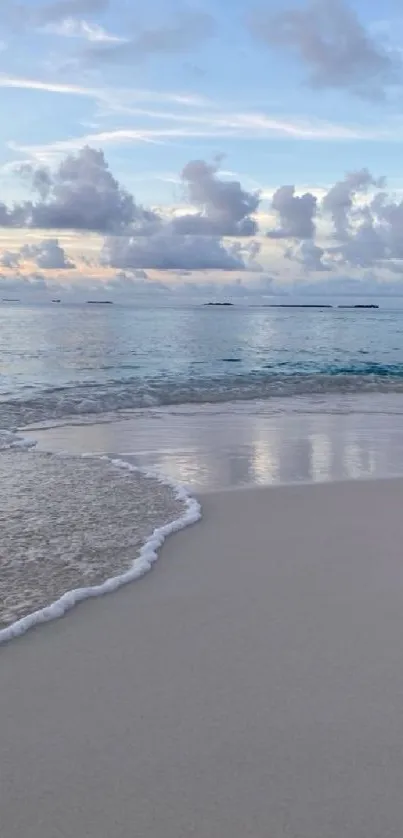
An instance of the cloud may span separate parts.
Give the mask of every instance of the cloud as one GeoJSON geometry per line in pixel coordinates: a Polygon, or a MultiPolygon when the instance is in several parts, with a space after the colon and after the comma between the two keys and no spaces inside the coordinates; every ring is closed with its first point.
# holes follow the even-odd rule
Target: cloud
{"type": "Polygon", "coordinates": [[[149,296],[150,294],[167,295],[171,294],[171,288],[167,285],[157,280],[149,278],[145,271],[138,270],[131,272],[119,271],[114,278],[106,281],[105,286],[106,291],[110,292],[114,295],[124,296],[149,296]]]}
{"type": "Polygon", "coordinates": [[[286,252],[286,257],[296,261],[302,266],[303,272],[309,274],[319,272],[327,272],[332,270],[332,264],[323,260],[325,256],[325,250],[317,245],[311,240],[302,241],[296,248],[289,248],[286,252]]]}
{"type": "Polygon", "coordinates": [[[359,278],[345,276],[331,276],[314,281],[300,280],[285,286],[266,274],[250,280],[235,276],[234,281],[217,281],[217,275],[213,275],[200,282],[194,275],[182,282],[163,283],[148,276],[138,278],[132,271],[118,271],[116,276],[105,280],[102,276],[91,278],[82,277],[79,281],[64,281],[64,277],[53,279],[37,273],[27,277],[18,274],[11,277],[0,274],[0,296],[15,297],[20,299],[48,301],[54,297],[65,302],[84,302],[89,299],[109,299],[119,303],[142,302],[146,303],[152,300],[153,304],[168,305],[174,300],[198,303],[214,300],[256,304],[274,298],[302,301],[305,297],[320,303],[325,297],[340,299],[347,298],[358,301],[364,296],[377,298],[382,297],[402,297],[401,278],[390,281],[380,280],[377,274],[368,271],[359,278]]]}
{"type": "MultiPolygon", "coordinates": [[[[94,231],[102,233],[116,233],[127,228],[132,224],[152,222],[153,214],[146,212],[136,205],[132,196],[119,184],[110,171],[102,151],[98,151],[85,146],[76,154],[69,155],[63,160],[55,171],[40,165],[26,164],[22,167],[22,172],[31,183],[33,191],[39,193],[40,199],[37,203],[28,202],[15,208],[8,215],[8,225],[3,214],[3,226],[17,226],[17,222],[22,220],[21,226],[34,227],[46,229],[69,229],[94,231]]],[[[0,223],[2,218],[0,205],[0,223]]]]}
{"type": "Polygon", "coordinates": [[[59,93],[63,95],[91,96],[108,110],[133,116],[146,117],[152,124],[141,127],[107,130],[43,144],[7,143],[10,149],[41,159],[48,159],[66,152],[80,149],[83,145],[114,146],[137,145],[141,143],[161,144],[178,138],[201,139],[215,138],[230,139],[260,139],[282,137],[287,139],[318,140],[325,142],[349,141],[388,140],[394,142],[402,141],[403,133],[394,127],[390,131],[379,127],[360,129],[316,120],[304,121],[292,118],[278,118],[259,113],[231,113],[213,103],[206,102],[202,112],[203,102],[196,96],[171,93],[167,94],[143,91],[120,92],[121,98],[112,91],[87,88],[0,76],[0,87],[9,87],[59,93]],[[182,112],[168,112],[134,107],[130,103],[137,98],[154,99],[185,106],[182,112]],[[189,113],[188,107],[197,108],[197,113],[189,113]],[[155,120],[160,120],[160,125],[155,127],[155,120]]]}
{"type": "MultiPolygon", "coordinates": [[[[340,244],[331,249],[335,259],[340,263],[362,268],[373,268],[381,265],[395,272],[398,266],[394,260],[403,260],[403,202],[391,200],[385,192],[379,192],[368,205],[356,211],[356,216],[359,220],[354,225],[354,219],[349,223],[348,232],[340,244]]],[[[403,274],[403,263],[399,269],[403,274]]]]}
{"type": "Polygon", "coordinates": [[[58,239],[44,239],[39,245],[24,245],[20,251],[20,256],[25,259],[29,259],[34,261],[38,268],[42,269],[59,270],[67,270],[75,268],[75,264],[68,258],[64,250],[59,244],[58,239]]]}
{"type": "Polygon", "coordinates": [[[358,171],[349,173],[329,190],[322,202],[323,213],[331,216],[334,228],[333,237],[337,243],[329,248],[329,256],[339,265],[348,265],[359,268],[369,268],[383,264],[393,270],[397,269],[392,260],[403,259],[403,202],[394,200],[385,191],[386,180],[382,177],[376,178],[366,168],[358,171]]]}
{"type": "Polygon", "coordinates": [[[358,96],[365,98],[378,98],[384,96],[387,85],[399,82],[402,68],[400,58],[395,54],[387,51],[379,40],[366,29],[344,0],[312,0],[303,8],[291,8],[276,15],[269,14],[263,10],[255,13],[250,24],[252,33],[269,48],[285,48],[297,55],[308,71],[308,82],[312,87],[346,89],[358,96]]]}
{"type": "MultiPolygon", "coordinates": [[[[54,168],[28,162],[20,166],[20,173],[36,197],[10,206],[0,202],[0,226],[15,229],[38,229],[49,231],[40,244],[30,244],[16,251],[9,245],[0,257],[2,267],[12,270],[29,258],[41,269],[65,271],[75,266],[51,231],[91,232],[104,237],[100,265],[130,273],[152,269],[177,272],[230,270],[260,273],[272,258],[278,259],[273,242],[284,240],[288,245],[283,255],[299,265],[304,274],[344,270],[347,266],[356,269],[389,269],[396,273],[403,260],[403,203],[387,192],[385,179],[376,177],[367,169],[351,172],[329,188],[321,202],[310,190],[298,195],[294,185],[281,185],[273,194],[271,208],[278,218],[278,225],[268,231],[264,246],[258,239],[260,192],[246,190],[233,174],[220,172],[218,157],[211,163],[201,160],[192,160],[184,166],[181,176],[185,194],[194,209],[179,215],[176,209],[152,211],[141,207],[110,171],[102,151],[84,147],[75,154],[69,154],[54,168]]],[[[99,246],[99,238],[94,237],[94,254],[99,246]]],[[[87,265],[93,269],[95,263],[93,254],[87,265]]],[[[8,234],[11,243],[15,232],[8,234]]],[[[146,278],[138,273],[136,279],[146,278]]]]}
{"type": "Polygon", "coordinates": [[[192,160],[182,170],[181,177],[186,189],[186,196],[191,203],[200,208],[199,212],[183,215],[174,220],[173,225],[175,232],[190,235],[199,234],[225,236],[254,236],[257,231],[257,223],[251,216],[259,207],[260,197],[258,192],[246,192],[238,181],[223,181],[217,175],[219,165],[209,164],[202,160],[192,160]]]}
{"type": "Polygon", "coordinates": [[[107,32],[103,27],[98,24],[92,23],[82,19],[77,19],[68,17],[60,21],[46,24],[40,31],[61,37],[81,39],[94,43],[102,44],[111,43],[123,43],[126,39],[120,37],[107,32]]]}
{"type": "MultiPolygon", "coordinates": [[[[403,201],[398,201],[385,191],[386,181],[384,177],[374,177],[370,171],[366,168],[353,172],[347,173],[343,179],[335,183],[328,191],[317,209],[317,219],[321,224],[323,239],[328,217],[332,220],[332,230],[330,238],[320,247],[315,240],[316,231],[314,226],[312,235],[298,245],[288,247],[285,252],[286,258],[294,260],[302,266],[304,273],[334,270],[339,271],[348,267],[356,269],[371,269],[380,268],[403,273],[403,201]]],[[[286,232],[291,233],[294,229],[283,217],[282,221],[286,232]]],[[[299,233],[304,232],[303,220],[299,226],[299,233]]],[[[280,237],[275,230],[270,237],[280,237]]],[[[303,238],[303,236],[289,235],[290,238],[303,238]]]]}
{"type": "Polygon", "coordinates": [[[198,108],[208,105],[208,101],[196,94],[188,94],[166,91],[159,91],[136,88],[125,88],[93,87],[72,83],[59,82],[52,79],[43,80],[35,78],[15,76],[10,74],[0,73],[0,88],[31,90],[44,93],[53,93],[65,96],[73,96],[92,99],[97,102],[114,110],[126,113],[131,113],[133,104],[140,102],[167,103],[198,108]]]}
{"type": "Polygon", "coordinates": [[[25,277],[18,275],[11,277],[0,275],[0,295],[7,293],[28,293],[47,290],[50,289],[51,285],[47,283],[44,277],[39,275],[36,275],[32,277],[25,277]]]}
{"type": "Polygon", "coordinates": [[[291,185],[283,185],[274,194],[272,200],[272,209],[279,215],[280,227],[267,233],[269,237],[275,239],[287,238],[304,239],[312,239],[315,234],[315,225],[314,221],[317,210],[317,198],[308,192],[300,196],[295,195],[295,187],[291,185]]]}
{"type": "Polygon", "coordinates": [[[45,239],[38,244],[26,244],[16,251],[5,250],[0,257],[0,266],[10,269],[19,268],[22,262],[28,260],[35,263],[37,267],[41,269],[60,270],[67,270],[75,268],[75,264],[68,258],[63,247],[60,246],[57,239],[45,239]]]}
{"type": "Polygon", "coordinates": [[[194,279],[174,285],[172,289],[176,296],[181,297],[185,300],[190,299],[200,303],[208,301],[230,301],[255,304],[275,295],[283,295],[284,291],[281,287],[277,286],[273,277],[266,275],[245,279],[237,277],[232,281],[219,282],[211,279],[201,282],[194,279]]]}
{"type": "Polygon", "coordinates": [[[186,270],[245,270],[245,262],[240,249],[233,247],[227,249],[219,238],[196,235],[177,235],[168,228],[149,236],[137,237],[111,237],[106,240],[103,251],[102,260],[104,264],[125,270],[130,269],[186,270]]]}
{"type": "Polygon", "coordinates": [[[182,171],[181,177],[186,187],[188,200],[201,208],[199,212],[183,215],[166,220],[160,217],[143,230],[143,235],[109,237],[105,243],[102,257],[104,264],[123,269],[153,269],[182,271],[203,270],[261,270],[256,258],[260,249],[259,243],[253,241],[245,246],[238,242],[223,244],[222,237],[240,237],[253,236],[257,231],[257,225],[251,215],[259,205],[259,194],[246,192],[238,181],[223,181],[217,176],[218,168],[216,164],[209,164],[202,160],[188,162],[182,171]]]}
{"type": "MultiPolygon", "coordinates": [[[[97,98],[94,89],[74,84],[56,82],[53,80],[44,81],[36,79],[7,75],[3,73],[0,76],[0,88],[18,89],[25,90],[35,90],[41,92],[58,93],[62,95],[68,95],[92,98],[97,98]]],[[[100,97],[103,91],[99,91],[100,97]]]]}
{"type": "Polygon", "coordinates": [[[357,196],[367,194],[371,187],[380,188],[384,185],[384,178],[374,178],[371,174],[368,169],[364,168],[360,170],[348,173],[343,180],[337,182],[328,192],[323,200],[322,207],[325,213],[330,213],[334,224],[335,234],[340,240],[348,237],[350,225],[350,215],[354,205],[357,196]]]}
{"type": "Polygon", "coordinates": [[[281,137],[288,139],[315,140],[327,142],[386,140],[393,142],[401,142],[403,135],[401,127],[376,124],[366,127],[333,123],[315,118],[305,119],[292,115],[286,116],[254,111],[234,111],[228,109],[228,104],[207,99],[196,94],[125,87],[94,87],[56,80],[14,76],[10,74],[0,73],[0,88],[36,91],[38,95],[50,95],[90,99],[97,103],[103,115],[118,114],[137,119],[134,127],[128,125],[123,128],[98,131],[40,144],[25,143],[9,141],[8,147],[27,156],[47,161],[70,151],[77,151],[85,145],[100,147],[113,146],[131,146],[147,143],[158,144],[170,142],[178,138],[201,139],[215,138],[228,139],[267,139],[281,137]],[[171,109],[161,109],[158,105],[173,105],[171,109]]]}
{"type": "Polygon", "coordinates": [[[261,246],[259,242],[254,239],[245,245],[244,242],[241,246],[238,242],[236,246],[241,249],[242,255],[245,262],[245,266],[248,271],[257,272],[261,272],[263,269],[261,264],[257,261],[257,257],[258,257],[261,251],[261,246]]]}
{"type": "MultiPolygon", "coordinates": [[[[147,117],[153,121],[160,119],[164,127],[149,127],[117,129],[108,130],[44,144],[24,144],[13,142],[7,143],[11,150],[23,153],[38,159],[48,159],[66,152],[79,150],[83,145],[112,146],[136,145],[145,143],[157,145],[180,138],[195,139],[261,139],[279,137],[305,140],[312,139],[330,141],[387,139],[397,142],[402,138],[395,129],[392,135],[385,134],[378,130],[368,131],[352,130],[343,126],[314,124],[310,127],[294,122],[261,117],[257,120],[255,114],[221,114],[206,112],[201,118],[185,113],[179,114],[120,107],[116,99],[115,106],[117,111],[129,112],[133,116],[147,117]],[[170,120],[174,123],[175,128],[165,124],[170,120]]],[[[0,88],[3,83],[0,76],[0,88]]],[[[109,101],[107,107],[112,107],[109,101]]]]}
{"type": "Polygon", "coordinates": [[[7,19],[10,23],[25,26],[31,24],[39,26],[61,21],[65,19],[86,14],[94,14],[105,11],[109,4],[109,0],[53,0],[55,1],[35,8],[31,5],[27,5],[22,3],[7,3],[7,19]]]}
{"type": "Polygon", "coordinates": [[[341,246],[333,250],[337,261],[342,264],[346,264],[355,267],[366,268],[375,266],[388,256],[394,256],[398,255],[393,248],[389,250],[384,236],[375,229],[373,221],[370,220],[360,225],[354,232],[350,233],[341,246]]]}
{"type": "MultiPolygon", "coordinates": [[[[27,201],[10,208],[0,203],[0,225],[7,227],[21,227],[99,232],[106,235],[102,256],[102,264],[121,269],[140,270],[151,268],[166,270],[261,270],[257,261],[260,245],[253,240],[245,246],[236,241],[223,244],[222,236],[238,238],[251,236],[257,232],[257,225],[250,215],[259,205],[259,193],[247,193],[238,181],[221,181],[217,175],[217,166],[193,160],[183,169],[182,178],[187,187],[189,198],[200,206],[200,212],[190,215],[167,218],[138,206],[131,195],[114,178],[101,151],[85,147],[75,155],[68,155],[55,170],[41,165],[25,164],[21,166],[21,173],[39,198],[36,202],[27,201]]],[[[18,258],[34,258],[39,268],[65,269],[73,267],[56,240],[48,238],[39,245],[23,247],[18,258]]],[[[4,257],[8,265],[16,256],[8,251],[4,257]]]]}
{"type": "Polygon", "coordinates": [[[37,10],[38,17],[43,23],[60,20],[78,15],[87,14],[94,14],[105,11],[109,5],[109,0],[54,0],[54,2],[44,5],[37,10]]]}
{"type": "Polygon", "coordinates": [[[355,301],[360,301],[364,297],[380,298],[385,297],[402,297],[402,285],[401,280],[388,281],[380,278],[370,271],[368,271],[360,277],[342,276],[330,276],[313,282],[301,281],[295,283],[288,288],[288,295],[296,297],[305,297],[316,298],[316,302],[323,301],[324,297],[336,298],[333,302],[337,305],[337,297],[340,302],[344,299],[348,299],[351,304],[355,301]]]}
{"type": "Polygon", "coordinates": [[[84,60],[94,63],[135,64],[139,63],[152,55],[161,54],[174,54],[192,51],[204,41],[213,35],[215,28],[214,20],[211,15],[206,12],[189,10],[179,15],[175,23],[158,26],[138,32],[131,40],[121,44],[94,46],[84,51],[83,56],[84,60]]]}
{"type": "Polygon", "coordinates": [[[372,226],[373,231],[385,244],[389,258],[403,259],[403,201],[392,201],[384,191],[375,196],[370,205],[367,219],[363,222],[372,226]]]}
{"type": "Polygon", "coordinates": [[[106,278],[101,276],[92,278],[83,277],[78,281],[74,279],[65,280],[64,276],[53,278],[37,273],[30,276],[24,276],[18,273],[11,276],[0,275],[0,296],[15,297],[22,300],[35,300],[48,301],[55,297],[63,302],[84,302],[89,299],[102,300],[108,299],[121,303],[151,299],[155,302],[168,303],[172,297],[171,287],[147,276],[139,277],[132,273],[119,272],[115,277],[106,278]]]}
{"type": "Polygon", "coordinates": [[[11,269],[18,268],[20,263],[20,252],[11,251],[6,249],[0,256],[0,266],[6,268],[11,269]]]}

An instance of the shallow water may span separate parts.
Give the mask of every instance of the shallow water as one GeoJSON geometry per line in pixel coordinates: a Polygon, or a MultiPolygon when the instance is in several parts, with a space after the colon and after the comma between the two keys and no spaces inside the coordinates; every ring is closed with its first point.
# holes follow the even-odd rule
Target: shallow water
{"type": "Polygon", "coordinates": [[[76,457],[60,457],[16,449],[0,451],[0,629],[28,614],[51,604],[67,591],[97,585],[128,570],[138,555],[141,547],[155,529],[176,519],[183,513],[184,506],[175,497],[172,489],[142,475],[122,470],[105,460],[76,457]]]}
{"type": "Polygon", "coordinates": [[[130,417],[106,416],[95,424],[83,420],[70,425],[65,423],[24,432],[29,439],[36,439],[41,450],[68,451],[77,454],[91,450],[96,453],[118,452],[125,460],[143,468],[157,467],[159,471],[187,486],[192,493],[240,487],[288,483],[378,478],[403,475],[403,394],[301,397],[254,402],[234,402],[221,405],[207,405],[171,407],[134,411],[130,417]]]}

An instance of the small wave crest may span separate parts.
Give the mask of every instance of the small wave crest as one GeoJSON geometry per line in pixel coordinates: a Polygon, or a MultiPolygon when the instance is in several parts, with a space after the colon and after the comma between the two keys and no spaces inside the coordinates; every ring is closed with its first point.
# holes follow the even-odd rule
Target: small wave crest
{"type": "Polygon", "coordinates": [[[368,393],[403,393],[403,365],[362,362],[348,365],[329,365],[315,370],[301,364],[299,369],[296,363],[275,368],[271,366],[251,371],[182,379],[174,376],[132,379],[99,384],[93,382],[60,388],[48,389],[27,398],[3,400],[0,404],[0,426],[14,429],[43,422],[120,413],[131,410],[185,404],[210,404],[309,395],[368,393]]]}
{"type": "Polygon", "coordinates": [[[30,448],[35,447],[35,442],[27,439],[20,435],[14,432],[4,429],[0,429],[0,451],[5,451],[15,449],[26,449],[30,448]]]}

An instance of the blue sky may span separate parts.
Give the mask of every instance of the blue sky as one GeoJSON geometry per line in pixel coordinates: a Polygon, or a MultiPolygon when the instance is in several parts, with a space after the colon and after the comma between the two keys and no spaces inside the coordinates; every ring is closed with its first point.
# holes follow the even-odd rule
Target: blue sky
{"type": "MultiPolygon", "coordinates": [[[[403,10],[398,0],[387,0],[381,5],[373,0],[264,0],[253,5],[249,0],[149,0],[148,4],[118,0],[29,0],[7,4],[0,14],[0,95],[3,117],[0,123],[0,173],[1,199],[8,206],[32,196],[29,183],[19,170],[20,164],[55,169],[67,154],[79,154],[83,145],[102,150],[114,177],[143,205],[156,209],[163,217],[186,211],[191,203],[180,173],[189,161],[220,158],[214,177],[225,182],[238,181],[246,192],[262,191],[257,212],[261,270],[285,279],[297,271],[309,272],[312,253],[306,245],[323,249],[323,281],[329,272],[357,275],[376,268],[383,276],[388,260],[396,277],[400,255],[390,242],[397,229],[384,231],[403,192],[403,173],[401,169],[403,78],[400,65],[403,52],[403,10]],[[322,218],[319,203],[315,209],[315,233],[307,236],[287,235],[285,214],[301,209],[294,203],[281,213],[272,206],[272,194],[282,186],[293,184],[296,196],[309,192],[320,202],[335,183],[366,167],[374,178],[387,176],[388,204],[381,212],[371,208],[372,231],[384,237],[382,254],[371,262],[360,256],[351,261],[351,243],[357,248],[357,230],[363,239],[364,214],[348,217],[349,251],[331,228],[332,212],[322,218]],[[342,68],[338,51],[332,67],[311,48],[311,29],[320,17],[325,38],[331,37],[336,5],[343,18],[342,26],[354,32],[362,51],[362,66],[354,60],[355,40],[342,68]],[[299,31],[289,36],[290,19],[299,31]],[[274,228],[278,231],[268,242],[266,233],[274,228]]],[[[42,230],[25,223],[21,226],[7,221],[0,240],[5,253],[15,252],[22,243],[52,238],[71,250],[79,272],[83,271],[80,254],[92,253],[104,245],[98,230],[88,230],[85,243],[81,226],[78,239],[72,230],[42,230]]],[[[351,194],[354,208],[372,200],[379,185],[369,184],[351,194]]],[[[133,256],[127,268],[142,269],[133,256]]],[[[13,260],[20,270],[26,265],[26,258],[13,260]]],[[[194,212],[209,213],[208,207],[195,205],[194,212]]]]}
{"type": "MultiPolygon", "coordinates": [[[[105,148],[112,168],[124,180],[131,179],[141,200],[161,201],[175,197],[149,178],[142,182],[139,177],[178,172],[189,157],[226,153],[229,168],[249,176],[264,186],[286,181],[314,185],[331,183],[347,170],[363,164],[398,180],[400,152],[398,138],[403,139],[403,118],[399,117],[400,105],[361,101],[342,90],[312,90],[304,84],[304,72],[299,62],[283,52],[266,50],[251,37],[245,24],[251,3],[235,0],[229,15],[227,2],[192,5],[214,15],[215,31],[210,39],[175,54],[157,54],[123,64],[74,65],[86,43],[84,38],[52,34],[52,30],[68,32],[62,21],[44,26],[11,27],[3,22],[1,38],[5,46],[0,55],[0,83],[23,81],[77,87],[76,94],[2,87],[0,95],[6,118],[0,126],[0,163],[21,159],[27,146],[44,145],[120,130],[165,130],[197,127],[188,119],[211,115],[258,114],[275,123],[285,121],[296,127],[296,139],[290,138],[286,131],[246,129],[242,138],[223,136],[211,126],[211,136],[162,138],[157,146],[134,140],[129,144],[94,139],[98,146],[105,148]],[[132,107],[155,112],[155,116],[119,113],[95,100],[97,90],[102,96],[132,101],[132,107]],[[173,97],[182,95],[201,102],[196,105],[154,101],[147,92],[173,97]],[[319,131],[319,139],[300,141],[299,125],[319,131]],[[351,129],[359,139],[341,139],[344,128],[351,129]],[[328,138],[320,136],[322,126],[328,126],[328,138]],[[387,140],[377,139],[383,131],[390,135],[387,140]],[[86,88],[95,95],[79,95],[86,88]]],[[[76,15],[75,20],[93,30],[98,26],[117,38],[161,25],[173,26],[191,6],[154,0],[144,5],[113,1],[104,13],[76,15]]],[[[377,2],[353,3],[367,26],[396,18],[403,37],[403,11],[400,20],[395,2],[384,3],[381,14],[377,2]]],[[[265,7],[275,12],[280,4],[266,0],[265,7]]],[[[32,0],[25,5],[35,11],[42,5],[32,0]]],[[[200,125],[200,134],[206,133],[208,125],[200,125]]]]}

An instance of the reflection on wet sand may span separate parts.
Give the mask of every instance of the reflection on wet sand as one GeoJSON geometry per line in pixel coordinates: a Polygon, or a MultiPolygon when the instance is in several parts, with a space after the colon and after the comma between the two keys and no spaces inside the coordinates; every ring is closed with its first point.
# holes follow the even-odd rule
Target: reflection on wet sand
{"type": "Polygon", "coordinates": [[[401,396],[390,397],[386,405],[385,397],[370,396],[323,401],[315,407],[299,399],[241,405],[204,406],[196,410],[185,406],[174,410],[137,411],[130,418],[98,424],[59,427],[31,432],[42,449],[75,452],[122,453],[134,463],[142,467],[155,466],[182,483],[201,490],[267,484],[381,477],[403,473],[403,400],[401,396]]]}

